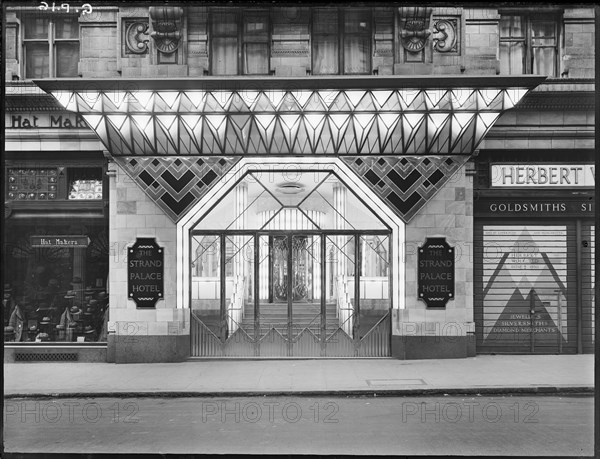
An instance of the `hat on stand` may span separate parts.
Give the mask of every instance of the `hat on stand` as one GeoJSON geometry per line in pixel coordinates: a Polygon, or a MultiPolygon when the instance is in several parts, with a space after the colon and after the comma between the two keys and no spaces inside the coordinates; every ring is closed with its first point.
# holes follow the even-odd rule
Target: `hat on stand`
{"type": "Polygon", "coordinates": [[[107,300],[108,298],[108,294],[104,291],[103,291],[97,294],[97,300],[100,301],[107,300]]]}
{"type": "Polygon", "coordinates": [[[66,294],[64,298],[69,299],[75,298],[75,292],[72,290],[70,290],[66,292],[66,294]]]}

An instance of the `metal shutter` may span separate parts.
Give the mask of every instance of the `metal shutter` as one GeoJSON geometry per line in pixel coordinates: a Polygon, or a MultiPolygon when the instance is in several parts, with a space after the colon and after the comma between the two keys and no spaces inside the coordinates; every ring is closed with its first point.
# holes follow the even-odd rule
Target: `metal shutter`
{"type": "Polygon", "coordinates": [[[576,303],[576,280],[575,276],[576,254],[576,237],[574,225],[514,225],[478,224],[475,233],[476,258],[475,271],[475,318],[478,353],[575,353],[577,348],[576,303]],[[535,309],[535,314],[530,314],[531,304],[535,309]]]}

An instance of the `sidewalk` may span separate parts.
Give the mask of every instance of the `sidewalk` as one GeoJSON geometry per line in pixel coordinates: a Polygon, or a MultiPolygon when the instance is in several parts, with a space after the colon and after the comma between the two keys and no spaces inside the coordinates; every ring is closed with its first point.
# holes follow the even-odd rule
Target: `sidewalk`
{"type": "Polygon", "coordinates": [[[594,379],[594,355],[504,355],[500,356],[478,356],[473,358],[441,360],[352,359],[322,360],[212,360],[148,364],[73,363],[13,363],[4,365],[5,398],[31,397],[150,397],[233,396],[268,395],[371,395],[468,394],[557,393],[566,392],[593,393],[594,379]]]}

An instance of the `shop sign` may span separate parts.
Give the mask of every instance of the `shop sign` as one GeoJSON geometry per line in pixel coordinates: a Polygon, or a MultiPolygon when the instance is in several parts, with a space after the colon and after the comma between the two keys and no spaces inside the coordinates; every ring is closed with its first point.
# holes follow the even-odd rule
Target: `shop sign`
{"type": "Polygon", "coordinates": [[[22,114],[5,114],[5,127],[9,129],[27,129],[50,128],[73,129],[87,129],[88,127],[82,116],[77,114],[63,113],[59,114],[39,113],[30,113],[22,114]]]}
{"type": "Polygon", "coordinates": [[[164,297],[164,249],[157,244],[155,238],[137,238],[135,243],[132,247],[128,249],[127,271],[128,281],[128,298],[136,302],[137,307],[144,308],[154,308],[157,301],[164,297]]]}
{"type": "Polygon", "coordinates": [[[84,235],[68,236],[64,236],[60,235],[56,236],[52,235],[32,235],[30,238],[30,246],[34,248],[59,247],[68,248],[76,248],[80,247],[85,248],[89,246],[90,242],[89,237],[84,235]]]}
{"type": "Polygon", "coordinates": [[[491,182],[491,187],[537,188],[552,188],[595,187],[595,166],[592,164],[577,164],[573,165],[565,164],[537,164],[533,165],[515,164],[492,164],[490,172],[491,182]]]}
{"type": "Polygon", "coordinates": [[[444,307],[450,299],[454,299],[455,289],[455,255],[454,248],[449,246],[444,238],[428,238],[423,246],[418,249],[418,297],[425,302],[428,307],[444,307]]]}
{"type": "Polygon", "coordinates": [[[474,202],[474,211],[477,216],[536,216],[540,217],[551,216],[555,217],[564,216],[594,217],[594,202],[590,196],[588,199],[570,200],[540,200],[540,201],[524,199],[499,200],[477,199],[474,202]]]}

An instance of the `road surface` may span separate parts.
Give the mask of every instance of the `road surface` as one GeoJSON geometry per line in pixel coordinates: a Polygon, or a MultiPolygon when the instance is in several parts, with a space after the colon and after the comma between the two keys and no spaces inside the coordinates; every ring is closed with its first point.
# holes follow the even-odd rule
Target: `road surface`
{"type": "Polygon", "coordinates": [[[594,399],[590,396],[567,395],[563,396],[519,396],[357,397],[350,398],[296,397],[125,399],[121,398],[59,399],[13,399],[5,401],[4,411],[5,431],[5,452],[32,452],[137,453],[152,452],[175,453],[285,454],[434,455],[530,455],[577,456],[593,454],[593,433],[594,399]]]}

